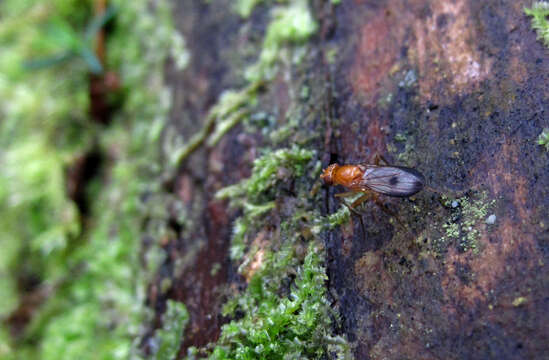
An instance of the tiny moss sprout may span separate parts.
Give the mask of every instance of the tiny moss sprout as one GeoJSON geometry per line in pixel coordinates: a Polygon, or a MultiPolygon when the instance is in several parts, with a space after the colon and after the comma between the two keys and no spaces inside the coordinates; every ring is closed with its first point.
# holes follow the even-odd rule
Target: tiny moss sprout
{"type": "Polygon", "coordinates": [[[154,338],[152,341],[154,350],[156,350],[153,357],[154,360],[168,360],[175,359],[179,350],[181,342],[183,338],[183,332],[189,320],[189,314],[184,304],[171,300],[167,300],[167,308],[162,318],[163,324],[161,329],[157,330],[154,338]]]}
{"type": "Polygon", "coordinates": [[[549,2],[545,1],[538,1],[533,3],[531,8],[524,8],[525,14],[532,17],[531,24],[532,28],[536,30],[538,39],[543,41],[546,46],[549,47],[549,23],[546,16],[549,16],[549,2]]]}
{"type": "Polygon", "coordinates": [[[537,141],[539,145],[544,146],[548,152],[549,150],[549,128],[545,128],[539,136],[537,141]]]}

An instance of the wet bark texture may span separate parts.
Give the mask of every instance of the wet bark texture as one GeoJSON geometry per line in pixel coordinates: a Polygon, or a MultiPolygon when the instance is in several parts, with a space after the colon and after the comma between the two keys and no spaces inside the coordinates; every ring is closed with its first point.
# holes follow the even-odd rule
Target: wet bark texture
{"type": "MultiPolygon", "coordinates": [[[[311,6],[320,28],[309,44],[310,57],[292,70],[293,77],[278,76],[262,91],[259,108],[275,115],[277,126],[283,126],[296,80],[310,85],[309,108],[313,121],[302,125],[318,139],[312,142],[324,167],[330,162],[348,163],[365,162],[378,152],[399,165],[415,167],[425,175],[430,188],[409,199],[384,199],[386,206],[399,215],[406,231],[375,205],[368,204],[362,209],[365,233],[356,219],[324,235],[330,291],[341,315],[343,332],[352,345],[356,359],[545,359],[549,349],[549,153],[534,142],[544,126],[548,128],[549,80],[549,51],[537,39],[522,9],[529,1],[493,0],[392,0],[376,1],[344,0],[337,7],[314,0],[311,6]],[[493,225],[485,222],[490,214],[497,216],[493,225]]],[[[217,190],[249,176],[252,162],[261,147],[271,145],[263,133],[251,133],[238,124],[213,148],[201,148],[181,165],[169,189],[183,201],[190,220],[183,226],[173,223],[175,238],[165,243],[169,255],[148,293],[149,306],[155,310],[157,327],[168,298],[184,301],[192,316],[180,354],[189,346],[202,346],[217,339],[224,321],[219,312],[226,293],[246,286],[228,257],[232,222],[237,214],[212,196],[217,190]],[[164,278],[173,280],[169,291],[160,292],[164,278]]],[[[241,70],[258,56],[271,5],[261,4],[247,21],[232,13],[229,1],[174,1],[174,20],[186,40],[192,59],[188,68],[179,73],[168,64],[173,101],[172,125],[186,140],[200,129],[209,111],[223,90],[245,87],[241,70]]],[[[318,204],[324,213],[333,213],[340,205],[333,195],[343,189],[323,188],[325,201],[318,204]]]]}

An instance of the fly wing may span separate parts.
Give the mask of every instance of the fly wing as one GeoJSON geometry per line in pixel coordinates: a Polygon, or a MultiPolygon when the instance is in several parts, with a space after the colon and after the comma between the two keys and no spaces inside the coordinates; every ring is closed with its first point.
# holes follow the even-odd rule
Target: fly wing
{"type": "Polygon", "coordinates": [[[415,169],[405,167],[381,166],[368,166],[362,178],[362,185],[375,191],[389,196],[398,197],[408,197],[420,191],[424,185],[424,176],[415,169]]]}

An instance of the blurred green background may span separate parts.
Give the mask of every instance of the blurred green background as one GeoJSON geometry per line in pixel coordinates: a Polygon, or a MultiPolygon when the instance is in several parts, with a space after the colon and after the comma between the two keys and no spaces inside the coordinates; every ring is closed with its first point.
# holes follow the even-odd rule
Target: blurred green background
{"type": "Polygon", "coordinates": [[[131,1],[55,0],[50,1],[20,0],[5,0],[0,3],[0,353],[0,359],[106,359],[138,357],[135,342],[145,315],[143,308],[144,286],[149,271],[140,265],[140,224],[152,209],[140,201],[144,194],[155,192],[153,178],[159,174],[157,140],[160,135],[169,104],[167,94],[162,84],[162,68],[167,57],[175,58],[181,68],[185,61],[182,39],[172,36],[172,26],[166,2],[156,1],[152,7],[146,0],[131,1]],[[102,40],[104,49],[97,49],[102,40]]]}

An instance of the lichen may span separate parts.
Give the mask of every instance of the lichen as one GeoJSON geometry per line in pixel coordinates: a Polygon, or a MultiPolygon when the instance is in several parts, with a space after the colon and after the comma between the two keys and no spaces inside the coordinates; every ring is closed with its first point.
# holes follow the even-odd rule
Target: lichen
{"type": "Polygon", "coordinates": [[[529,300],[525,297],[521,296],[516,298],[515,298],[512,303],[512,304],[514,307],[518,307],[523,305],[527,303],[528,301],[529,300]]]}
{"type": "Polygon", "coordinates": [[[487,193],[480,193],[479,198],[473,201],[467,195],[456,199],[445,198],[444,203],[447,208],[451,209],[451,215],[447,222],[442,224],[443,235],[434,242],[435,247],[440,251],[447,247],[449,241],[459,241],[458,245],[460,250],[464,252],[470,250],[476,253],[480,250],[478,246],[478,238],[483,230],[488,212],[495,204],[495,200],[487,201],[487,193]]]}
{"type": "Polygon", "coordinates": [[[547,16],[549,16],[549,2],[543,1],[538,1],[533,3],[531,8],[524,8],[525,14],[532,17],[531,24],[532,28],[537,31],[537,38],[543,41],[546,46],[549,47],[549,23],[547,20],[547,16]]]}

